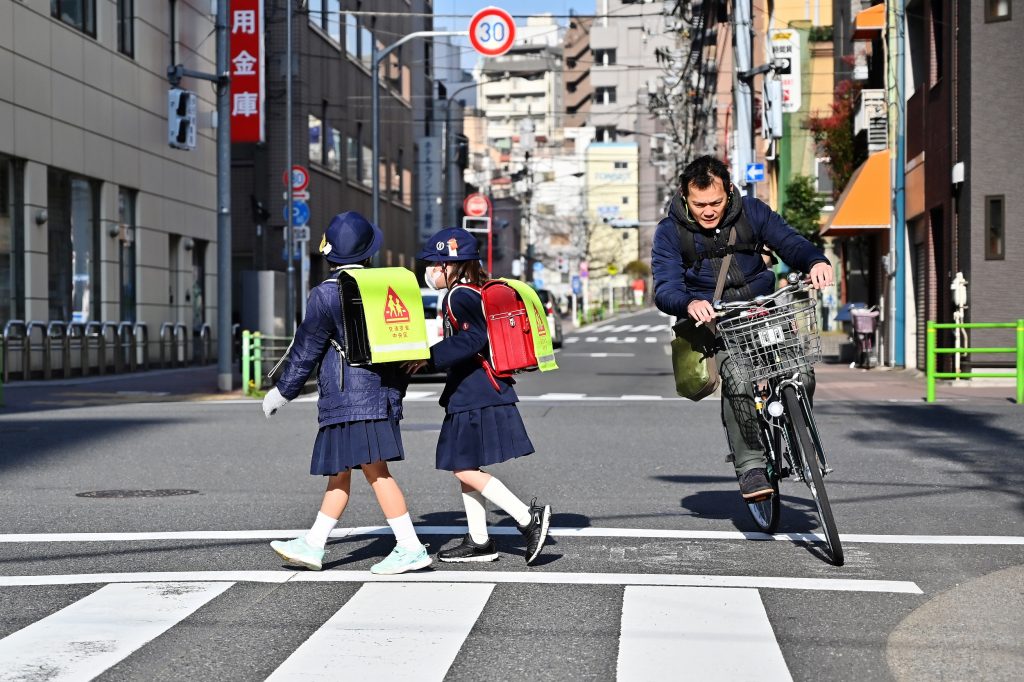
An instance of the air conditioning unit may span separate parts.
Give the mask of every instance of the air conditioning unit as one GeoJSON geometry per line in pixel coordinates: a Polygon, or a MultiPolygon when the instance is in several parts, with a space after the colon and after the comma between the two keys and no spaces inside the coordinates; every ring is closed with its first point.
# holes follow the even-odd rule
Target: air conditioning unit
{"type": "Polygon", "coordinates": [[[885,93],[883,89],[865,89],[860,92],[857,110],[854,119],[854,130],[855,136],[866,130],[869,153],[885,149],[888,144],[888,133],[886,111],[885,93]]]}

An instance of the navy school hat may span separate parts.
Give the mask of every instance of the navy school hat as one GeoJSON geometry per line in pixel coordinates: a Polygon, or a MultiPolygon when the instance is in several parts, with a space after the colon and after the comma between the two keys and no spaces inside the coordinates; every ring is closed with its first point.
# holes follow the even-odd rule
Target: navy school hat
{"type": "Polygon", "coordinates": [[[323,236],[320,246],[320,253],[324,255],[329,262],[339,265],[359,263],[373,256],[379,249],[383,240],[383,232],[356,211],[349,211],[337,215],[331,220],[323,236]]]}
{"type": "Polygon", "coordinates": [[[438,232],[429,238],[417,256],[418,259],[430,262],[446,262],[476,260],[480,260],[480,253],[476,238],[472,234],[461,228],[447,228],[438,232]]]}

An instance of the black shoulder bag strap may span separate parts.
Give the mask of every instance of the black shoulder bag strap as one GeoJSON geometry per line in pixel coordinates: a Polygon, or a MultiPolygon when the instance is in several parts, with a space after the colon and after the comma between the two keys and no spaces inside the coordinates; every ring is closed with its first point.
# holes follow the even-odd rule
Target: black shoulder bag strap
{"type": "MultiPolygon", "coordinates": [[[[732,261],[733,255],[731,249],[722,261],[720,270],[717,279],[716,286],[712,300],[712,304],[720,300],[723,292],[726,279],[732,261]]],[[[734,227],[730,233],[728,245],[731,246],[735,245],[738,230],[734,227]]],[[[709,330],[713,333],[717,333],[717,325],[713,318],[707,325],[709,330]]]]}

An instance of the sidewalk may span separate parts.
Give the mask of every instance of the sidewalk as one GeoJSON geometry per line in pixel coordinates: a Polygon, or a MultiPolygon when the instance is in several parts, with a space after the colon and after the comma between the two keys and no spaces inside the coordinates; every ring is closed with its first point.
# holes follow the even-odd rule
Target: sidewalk
{"type": "MultiPolygon", "coordinates": [[[[883,367],[866,370],[850,367],[846,364],[834,364],[822,363],[815,366],[817,380],[816,399],[835,400],[925,402],[926,384],[924,373],[914,369],[892,369],[883,367]]],[[[963,380],[958,384],[948,381],[937,382],[936,395],[937,402],[979,400],[1013,401],[1015,397],[1015,385],[1012,380],[975,380],[963,380]]]]}

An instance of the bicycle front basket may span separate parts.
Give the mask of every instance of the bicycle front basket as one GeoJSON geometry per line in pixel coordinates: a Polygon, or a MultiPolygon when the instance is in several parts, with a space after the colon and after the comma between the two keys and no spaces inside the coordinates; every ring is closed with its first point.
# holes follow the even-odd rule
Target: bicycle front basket
{"type": "Polygon", "coordinates": [[[821,360],[821,346],[815,311],[816,302],[812,299],[798,299],[768,307],[752,306],[736,316],[719,320],[718,326],[727,350],[745,380],[749,382],[760,382],[776,376],[790,376],[821,360]]]}

